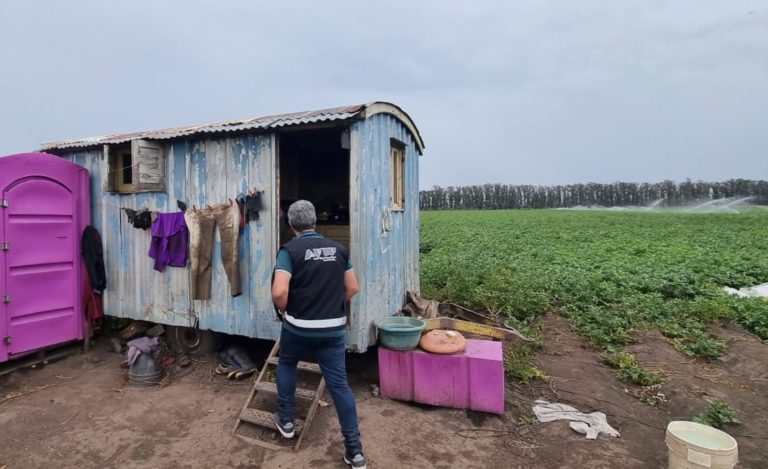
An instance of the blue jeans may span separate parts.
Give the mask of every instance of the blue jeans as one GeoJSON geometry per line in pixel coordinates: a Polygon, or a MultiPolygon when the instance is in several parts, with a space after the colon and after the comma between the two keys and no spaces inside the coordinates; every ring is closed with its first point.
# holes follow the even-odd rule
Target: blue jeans
{"type": "Polygon", "coordinates": [[[354,395],[347,381],[345,361],[346,341],[345,336],[330,338],[317,338],[303,337],[292,333],[283,328],[281,334],[278,369],[276,374],[278,394],[278,414],[282,423],[294,422],[294,402],[297,383],[297,362],[308,353],[312,353],[319,365],[335,406],[345,445],[347,455],[363,454],[354,395]]]}

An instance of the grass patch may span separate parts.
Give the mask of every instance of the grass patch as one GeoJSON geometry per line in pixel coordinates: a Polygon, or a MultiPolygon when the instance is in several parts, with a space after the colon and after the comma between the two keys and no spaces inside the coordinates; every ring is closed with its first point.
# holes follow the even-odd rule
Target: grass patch
{"type": "Polygon", "coordinates": [[[534,355],[539,347],[537,344],[522,343],[513,345],[505,355],[504,365],[506,374],[515,381],[520,383],[525,384],[533,380],[546,379],[547,375],[539,368],[534,365],[532,361],[534,355]]]}
{"type": "Polygon", "coordinates": [[[719,429],[728,424],[737,424],[741,423],[736,418],[736,409],[725,401],[719,399],[710,401],[708,406],[703,411],[692,418],[692,421],[719,429]]]}
{"type": "Polygon", "coordinates": [[[628,352],[624,351],[607,350],[603,355],[605,362],[617,369],[617,377],[624,382],[644,387],[656,385],[661,383],[661,378],[659,374],[641,367],[637,362],[635,356],[628,352]]]}

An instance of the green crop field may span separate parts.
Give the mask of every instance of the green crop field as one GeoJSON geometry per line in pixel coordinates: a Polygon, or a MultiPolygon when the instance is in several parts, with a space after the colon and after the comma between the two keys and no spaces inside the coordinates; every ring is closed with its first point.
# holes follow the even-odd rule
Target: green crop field
{"type": "Polygon", "coordinates": [[[722,293],[722,286],[741,287],[768,282],[768,210],[758,207],[739,213],[702,214],[666,211],[638,212],[541,210],[525,211],[426,211],[421,213],[421,288],[424,297],[454,303],[504,316],[508,324],[535,335],[539,320],[547,310],[555,308],[571,320],[572,326],[605,352],[607,361],[620,369],[622,379],[640,384],[650,384],[657,379],[636,369],[633,357],[622,350],[635,329],[658,328],[682,353],[711,360],[724,352],[725,345],[707,334],[706,325],[717,319],[730,319],[764,340],[768,339],[768,303],[760,299],[743,299],[722,293]]]}

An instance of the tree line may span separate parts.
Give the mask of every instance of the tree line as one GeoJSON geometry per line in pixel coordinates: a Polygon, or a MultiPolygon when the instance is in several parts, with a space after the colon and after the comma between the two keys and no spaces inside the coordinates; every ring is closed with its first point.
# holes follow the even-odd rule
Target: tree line
{"type": "Polygon", "coordinates": [[[491,184],[464,186],[435,187],[420,191],[420,208],[424,210],[465,209],[524,209],[567,208],[579,206],[650,206],[655,204],[665,206],[678,206],[710,200],[729,198],[752,197],[751,201],[757,203],[768,203],[768,181],[762,180],[730,179],[722,182],[686,181],[679,183],[668,180],[656,183],[639,183],[617,182],[608,184],[594,183],[548,186],[491,184]]]}

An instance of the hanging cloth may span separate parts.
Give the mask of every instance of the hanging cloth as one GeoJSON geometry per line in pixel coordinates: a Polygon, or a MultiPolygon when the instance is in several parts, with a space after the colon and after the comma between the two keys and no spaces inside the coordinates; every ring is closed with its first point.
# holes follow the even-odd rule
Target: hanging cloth
{"type": "Polygon", "coordinates": [[[105,289],[107,284],[102,242],[98,232],[93,226],[89,225],[84,230],[81,241],[81,249],[85,267],[85,271],[83,275],[84,291],[84,308],[86,317],[92,326],[99,322],[104,315],[103,311],[102,294],[105,289]]]}
{"type": "Polygon", "coordinates": [[[151,233],[152,237],[148,254],[151,258],[155,259],[153,269],[159,272],[163,272],[166,266],[179,267],[186,267],[188,258],[189,232],[185,221],[184,212],[175,212],[173,213],[157,213],[157,218],[151,227],[151,233]]]}
{"type": "Polygon", "coordinates": [[[104,316],[103,307],[102,295],[95,292],[93,288],[87,270],[84,274],[84,309],[85,317],[90,323],[92,328],[98,324],[104,316]]]}
{"type": "Polygon", "coordinates": [[[129,209],[128,207],[123,209],[126,214],[129,223],[133,225],[134,228],[141,229],[145,230],[150,228],[152,224],[153,220],[152,212],[145,208],[138,210],[129,209]]]}
{"type": "Polygon", "coordinates": [[[89,225],[84,230],[81,241],[81,248],[83,257],[92,288],[96,293],[101,294],[107,285],[102,242],[98,232],[93,226],[89,225]]]}
{"type": "Polygon", "coordinates": [[[246,222],[249,222],[253,220],[259,220],[259,213],[263,208],[263,204],[261,199],[262,195],[262,191],[252,191],[246,196],[245,203],[245,214],[246,222]]]}

